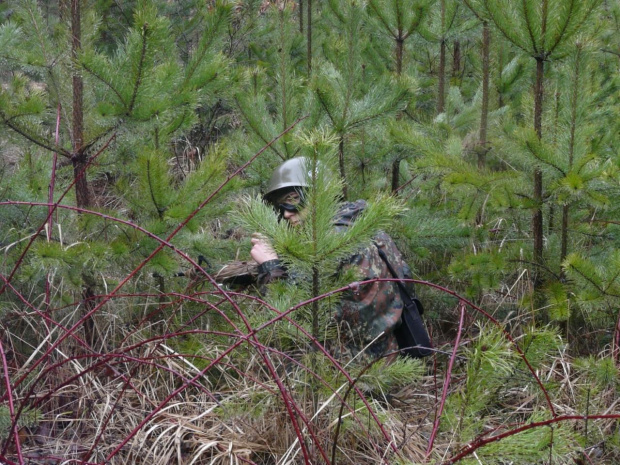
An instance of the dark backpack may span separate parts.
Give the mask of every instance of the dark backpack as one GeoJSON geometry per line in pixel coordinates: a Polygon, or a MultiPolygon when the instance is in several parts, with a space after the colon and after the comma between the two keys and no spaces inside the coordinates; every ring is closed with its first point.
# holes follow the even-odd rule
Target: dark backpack
{"type": "Polygon", "coordinates": [[[427,331],[421,316],[424,311],[422,304],[416,297],[414,293],[412,297],[400,279],[404,279],[398,275],[390,263],[384,251],[377,246],[378,253],[392,275],[396,279],[400,280],[396,281],[403,303],[403,310],[400,324],[394,331],[401,354],[413,358],[421,358],[426,357],[432,354],[432,345],[427,331]]]}

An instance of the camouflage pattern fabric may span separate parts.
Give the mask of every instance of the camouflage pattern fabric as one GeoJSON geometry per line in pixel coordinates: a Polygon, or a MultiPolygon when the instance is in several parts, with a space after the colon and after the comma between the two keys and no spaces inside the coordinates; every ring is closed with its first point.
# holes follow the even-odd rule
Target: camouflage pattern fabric
{"type": "MultiPolygon", "coordinates": [[[[399,325],[403,308],[403,303],[397,286],[394,282],[378,281],[356,287],[345,293],[334,317],[339,325],[341,337],[336,351],[345,354],[355,355],[366,346],[365,353],[371,358],[376,358],[388,353],[398,351],[398,345],[393,331],[399,325]]],[[[374,243],[369,245],[347,260],[342,269],[354,267],[360,282],[377,278],[388,279],[393,277],[380,256],[377,247],[381,248],[400,277],[411,278],[411,272],[392,238],[386,232],[379,232],[373,239],[374,243]]],[[[341,230],[349,226],[367,205],[363,200],[343,204],[335,221],[336,230],[341,230]]]]}
{"type": "MultiPolygon", "coordinates": [[[[337,341],[326,341],[326,346],[337,358],[348,359],[357,356],[367,360],[377,358],[385,354],[399,350],[393,331],[400,323],[403,304],[397,284],[385,280],[356,286],[344,293],[333,318],[338,328],[339,337],[337,341]],[[364,349],[363,355],[358,353],[364,349]]],[[[373,243],[362,249],[343,263],[341,267],[341,273],[353,266],[360,282],[377,278],[393,278],[378,252],[377,247],[381,248],[400,277],[411,278],[411,272],[391,237],[386,232],[379,232],[373,239],[373,243]]],[[[349,226],[366,207],[366,202],[362,200],[342,204],[334,223],[336,231],[341,231],[349,226]]],[[[259,266],[259,284],[265,284],[275,279],[286,278],[286,271],[277,259],[259,266]]]]}

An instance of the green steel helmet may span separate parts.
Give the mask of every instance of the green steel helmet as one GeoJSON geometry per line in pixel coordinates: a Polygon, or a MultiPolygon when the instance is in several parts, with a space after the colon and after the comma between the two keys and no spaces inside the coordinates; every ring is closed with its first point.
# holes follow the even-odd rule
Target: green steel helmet
{"type": "Polygon", "coordinates": [[[311,173],[308,172],[312,162],[305,157],[297,157],[286,161],[279,166],[273,173],[270,180],[264,195],[265,200],[269,200],[273,193],[285,188],[301,188],[308,187],[308,178],[311,173]]]}

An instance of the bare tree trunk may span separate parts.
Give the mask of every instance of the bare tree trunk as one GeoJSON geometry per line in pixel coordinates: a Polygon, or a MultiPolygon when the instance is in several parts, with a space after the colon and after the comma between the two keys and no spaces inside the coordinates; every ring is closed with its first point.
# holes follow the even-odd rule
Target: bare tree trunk
{"type": "Polygon", "coordinates": [[[446,11],[445,0],[441,0],[441,33],[442,35],[440,45],[440,57],[438,75],[438,90],[437,113],[438,115],[444,111],[445,103],[445,80],[446,58],[446,43],[444,35],[443,37],[445,25],[445,17],[446,11]]]}
{"type": "Polygon", "coordinates": [[[452,78],[456,79],[459,78],[461,71],[461,56],[460,41],[455,39],[453,46],[453,57],[452,74],[452,78]]]}
{"type": "Polygon", "coordinates": [[[299,27],[300,33],[304,34],[303,33],[304,31],[303,16],[303,0],[299,0],[299,27]]]}
{"type": "Polygon", "coordinates": [[[489,107],[489,86],[490,64],[490,29],[486,20],[483,24],[482,57],[482,95],[481,110],[478,153],[478,168],[484,168],[486,162],[487,144],[488,115],[489,107]]]}
{"type": "Polygon", "coordinates": [[[445,106],[445,79],[446,57],[446,41],[442,38],[440,46],[440,57],[438,75],[438,95],[437,110],[437,114],[443,113],[445,106]]]}
{"type": "Polygon", "coordinates": [[[348,192],[347,188],[346,175],[344,155],[344,137],[340,135],[338,150],[339,164],[340,174],[342,181],[342,190],[343,200],[346,201],[348,197],[348,192]]]}
{"type": "MultiPolygon", "coordinates": [[[[319,324],[319,300],[314,300],[312,304],[312,335],[315,340],[318,340],[320,331],[319,324]]],[[[319,269],[315,266],[312,273],[312,296],[317,298],[320,294],[319,277],[319,269]]]]}
{"type": "Polygon", "coordinates": [[[312,69],[312,0],[306,0],[307,4],[307,63],[308,77],[312,76],[311,75],[312,69]]]}
{"type": "Polygon", "coordinates": [[[398,159],[393,161],[392,166],[392,172],[391,187],[392,193],[394,193],[398,190],[399,186],[400,172],[399,170],[400,166],[400,160],[398,159]]]}
{"type": "Polygon", "coordinates": [[[402,37],[398,37],[396,40],[396,46],[395,50],[396,60],[396,72],[399,77],[402,73],[403,57],[404,40],[402,37]]]}
{"type": "MultiPolygon", "coordinates": [[[[396,41],[396,46],[395,50],[396,60],[396,67],[397,75],[400,76],[402,72],[403,58],[404,40],[400,34],[396,41]]],[[[392,193],[395,194],[399,186],[400,174],[400,159],[395,159],[392,164],[391,189],[392,193]]]]}
{"type": "MultiPolygon", "coordinates": [[[[83,145],[83,80],[76,65],[72,78],[72,94],[73,98],[72,105],[72,161],[74,174],[77,206],[83,208],[91,207],[91,199],[86,174],[87,159],[83,145]]],[[[96,306],[94,289],[95,285],[94,281],[87,273],[83,272],[82,277],[83,285],[82,296],[84,305],[83,310],[84,320],[83,325],[86,342],[93,348],[97,342],[95,323],[91,312],[96,306]]],[[[81,17],[80,0],[71,0],[72,58],[76,63],[81,49],[81,17]]]]}
{"type": "Polygon", "coordinates": [[[500,45],[498,55],[498,80],[499,84],[498,99],[498,108],[503,108],[503,93],[501,89],[502,87],[502,76],[504,68],[503,57],[503,47],[500,41],[500,45]]]}
{"type": "MultiPolygon", "coordinates": [[[[91,199],[85,169],[87,163],[86,156],[83,150],[83,82],[82,77],[76,67],[72,77],[72,89],[73,93],[72,112],[73,121],[72,130],[72,161],[74,172],[76,196],[77,206],[85,208],[91,206],[91,199]]],[[[80,0],[71,0],[72,53],[73,60],[77,61],[81,46],[81,19],[80,0]]]]}

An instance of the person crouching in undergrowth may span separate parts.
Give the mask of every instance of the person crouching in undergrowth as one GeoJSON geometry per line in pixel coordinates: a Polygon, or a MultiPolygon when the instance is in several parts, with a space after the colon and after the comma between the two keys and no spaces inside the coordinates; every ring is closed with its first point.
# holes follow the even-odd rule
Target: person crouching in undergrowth
{"type": "MultiPolygon", "coordinates": [[[[400,322],[403,303],[395,283],[387,281],[376,281],[360,285],[353,284],[350,290],[342,294],[331,320],[337,327],[335,340],[324,341],[325,345],[332,354],[339,358],[360,357],[374,359],[398,351],[394,330],[400,322]]],[[[263,198],[290,227],[300,229],[310,217],[308,195],[311,188],[313,161],[304,157],[297,157],[282,163],[273,173],[263,198]]],[[[391,274],[378,252],[379,248],[384,251],[390,262],[401,277],[411,278],[411,272],[391,237],[382,230],[372,236],[372,241],[356,248],[347,256],[339,260],[337,274],[354,271],[358,282],[380,278],[392,278],[391,274]]],[[[251,256],[258,264],[258,284],[262,286],[281,279],[296,279],[289,271],[272,246],[271,242],[262,234],[254,234],[251,241],[251,256]]],[[[357,221],[365,222],[364,213],[371,210],[364,199],[351,202],[340,202],[331,226],[335,233],[345,234],[357,221]]],[[[315,175],[326,175],[320,170],[316,170],[315,175]]]]}

